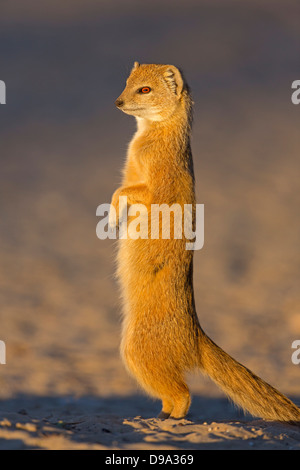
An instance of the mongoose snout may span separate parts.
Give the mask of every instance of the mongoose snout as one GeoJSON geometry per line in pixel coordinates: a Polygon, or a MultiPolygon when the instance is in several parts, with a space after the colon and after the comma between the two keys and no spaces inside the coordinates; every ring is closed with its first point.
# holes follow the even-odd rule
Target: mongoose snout
{"type": "Polygon", "coordinates": [[[124,101],[123,100],[118,98],[115,102],[116,107],[118,107],[118,108],[123,106],[124,105],[124,101]]]}

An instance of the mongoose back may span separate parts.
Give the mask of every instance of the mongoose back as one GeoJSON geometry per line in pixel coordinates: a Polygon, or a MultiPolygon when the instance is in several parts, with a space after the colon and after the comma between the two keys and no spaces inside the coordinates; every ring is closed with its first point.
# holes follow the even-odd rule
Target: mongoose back
{"type": "MultiPolygon", "coordinates": [[[[128,369],[145,391],[163,402],[159,418],[184,418],[190,406],[190,394],[185,378],[186,373],[198,368],[216,382],[233,402],[252,415],[266,419],[289,422],[300,422],[300,409],[286,397],[235,360],[214,343],[205,333],[200,326],[195,308],[193,286],[193,250],[187,250],[185,238],[155,239],[143,237],[135,239],[125,238],[118,240],[117,273],[122,293],[123,309],[123,320],[121,346],[121,354],[128,369]]],[[[194,176],[190,140],[192,117],[192,103],[189,88],[180,70],[173,65],[143,64],[135,62],[124,89],[115,104],[121,110],[137,119],[137,130],[130,143],[123,175],[122,186],[115,191],[111,202],[118,214],[120,196],[127,196],[127,208],[138,203],[147,207],[149,219],[152,204],[191,204],[195,206],[194,176]]]]}

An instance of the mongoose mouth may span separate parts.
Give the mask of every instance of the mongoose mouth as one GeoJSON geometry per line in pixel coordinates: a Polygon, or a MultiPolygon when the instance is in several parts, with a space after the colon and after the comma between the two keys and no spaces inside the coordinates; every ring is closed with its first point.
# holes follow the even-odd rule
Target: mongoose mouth
{"type": "Polygon", "coordinates": [[[118,108],[125,112],[131,112],[140,111],[144,110],[144,108],[118,108]]]}

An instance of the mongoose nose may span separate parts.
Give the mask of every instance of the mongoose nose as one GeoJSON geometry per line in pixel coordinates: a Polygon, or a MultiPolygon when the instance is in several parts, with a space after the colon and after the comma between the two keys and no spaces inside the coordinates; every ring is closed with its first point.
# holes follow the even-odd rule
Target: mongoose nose
{"type": "Polygon", "coordinates": [[[118,107],[122,107],[124,103],[124,102],[123,100],[118,98],[115,102],[115,105],[118,107]]]}

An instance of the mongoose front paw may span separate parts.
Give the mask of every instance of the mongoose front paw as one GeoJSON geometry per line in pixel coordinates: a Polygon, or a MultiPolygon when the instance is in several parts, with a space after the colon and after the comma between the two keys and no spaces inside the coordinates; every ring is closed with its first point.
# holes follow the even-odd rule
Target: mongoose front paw
{"type": "Polygon", "coordinates": [[[119,220],[119,197],[121,189],[122,188],[118,188],[114,193],[112,197],[110,208],[108,224],[111,231],[114,231],[118,226],[119,220]]]}
{"type": "Polygon", "coordinates": [[[118,228],[118,219],[117,212],[114,205],[111,204],[110,211],[109,210],[108,226],[110,231],[113,232],[118,228]]]}
{"type": "Polygon", "coordinates": [[[125,192],[123,188],[118,188],[113,195],[110,207],[109,217],[108,222],[109,228],[111,231],[115,231],[116,229],[120,229],[120,225],[123,219],[122,218],[127,207],[127,198],[125,197],[126,201],[125,206],[121,196],[125,196],[124,192],[125,194],[125,192]],[[121,201],[120,200],[121,197],[121,201]]]}

